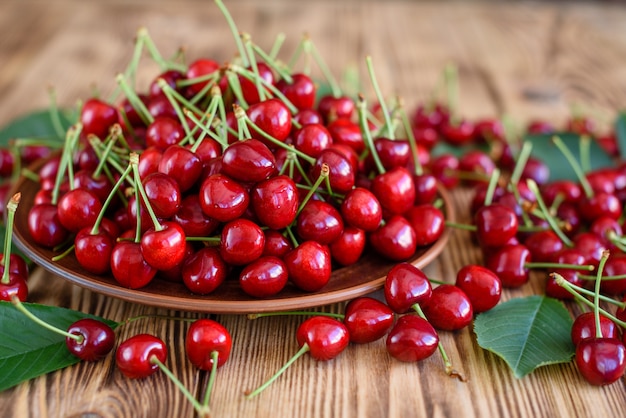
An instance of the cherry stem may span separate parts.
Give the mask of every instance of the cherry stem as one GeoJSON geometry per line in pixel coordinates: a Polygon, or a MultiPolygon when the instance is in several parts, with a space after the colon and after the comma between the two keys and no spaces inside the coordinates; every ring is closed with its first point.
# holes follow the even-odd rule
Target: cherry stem
{"type": "Polygon", "coordinates": [[[60,254],[57,255],[51,258],[51,261],[56,262],[63,259],[64,258],[73,252],[75,248],[75,245],[73,244],[70,246],[64,251],[60,254]]]}
{"type": "MultiPolygon", "coordinates": [[[[584,297],[580,293],[593,296],[595,297],[595,293],[568,282],[565,278],[557,273],[555,272],[550,274],[558,285],[566,289],[569,293],[573,295],[576,301],[595,309],[595,304],[584,297]]],[[[604,316],[610,319],[621,327],[626,329],[626,322],[620,320],[609,312],[599,307],[598,311],[604,316]]],[[[619,303],[613,299],[607,298],[600,294],[599,299],[604,301],[615,304],[621,307],[619,303]]]]}
{"type": "Polygon", "coordinates": [[[255,56],[255,52],[252,44],[250,35],[247,33],[242,33],[240,36],[244,44],[250,63],[254,76],[254,82],[261,102],[266,100],[266,96],[267,92],[262,88],[261,77],[259,73],[257,62],[255,56]]]}
{"type": "Polygon", "coordinates": [[[158,366],[161,371],[167,375],[167,376],[175,385],[188,400],[192,404],[194,408],[199,414],[206,408],[198,402],[195,398],[176,376],[170,371],[168,367],[163,364],[155,355],[152,355],[149,360],[150,363],[158,366]]]}
{"type": "Polygon", "coordinates": [[[212,365],[207,386],[205,393],[204,400],[202,405],[205,410],[209,411],[209,407],[210,398],[215,381],[217,369],[218,368],[219,352],[215,350],[211,352],[212,365]]]}
{"type": "Polygon", "coordinates": [[[251,45],[256,54],[257,54],[283,79],[290,84],[293,82],[293,79],[289,72],[277,63],[275,57],[270,54],[268,54],[264,51],[256,44],[251,45]]]}
{"type": "Polygon", "coordinates": [[[500,177],[500,170],[497,168],[495,168],[492,173],[490,177],[487,190],[485,195],[484,202],[484,206],[488,206],[492,204],[495,191],[499,181],[500,177]]]}
{"type": "MultiPolygon", "coordinates": [[[[457,377],[459,380],[464,381],[466,380],[464,376],[459,372],[455,370],[440,340],[438,343],[438,349],[444,363],[445,369],[446,374],[450,376],[457,377]]],[[[418,303],[412,304],[412,309],[424,320],[428,321],[421,307],[418,303]]]]}
{"type": "Polygon", "coordinates": [[[358,114],[360,127],[364,138],[366,143],[366,146],[369,150],[374,160],[376,166],[378,170],[379,174],[384,174],[386,171],[375,148],[374,142],[372,138],[371,133],[368,126],[366,106],[366,101],[363,95],[359,95],[357,103],[358,114]]]}
{"type": "Polygon", "coordinates": [[[527,262],[523,264],[527,268],[547,268],[545,269],[553,268],[574,270],[587,271],[592,271],[596,268],[592,265],[584,265],[568,264],[564,264],[545,262],[527,262]]]}
{"type": "Polygon", "coordinates": [[[283,373],[299,358],[310,350],[310,349],[307,343],[304,343],[296,354],[292,357],[268,380],[256,389],[250,393],[246,397],[247,399],[251,399],[259,394],[268,387],[283,373]]]}
{"type": "Polygon", "coordinates": [[[105,201],[103,202],[102,207],[90,232],[92,236],[99,232],[99,227],[105,215],[105,213],[120,187],[124,182],[128,176],[132,169],[132,165],[130,163],[122,174],[111,190],[105,201]]]}
{"type": "Polygon", "coordinates": [[[240,82],[238,76],[230,66],[226,69],[225,73],[229,86],[236,99],[243,108],[248,108],[248,104],[243,95],[240,82]]]}
{"type": "Polygon", "coordinates": [[[14,306],[27,317],[34,322],[43,327],[51,331],[63,336],[74,340],[80,344],[84,341],[84,337],[80,334],[76,335],[60,329],[42,320],[30,312],[20,300],[17,296],[13,295],[11,298],[11,301],[14,306]]]}
{"type": "Polygon", "coordinates": [[[275,60],[286,38],[285,34],[281,32],[282,33],[278,33],[270,51],[269,56],[271,60],[275,60]]]}
{"type": "Polygon", "coordinates": [[[10,267],[9,269],[12,244],[13,226],[15,213],[21,198],[21,193],[18,192],[12,196],[6,206],[8,211],[6,224],[4,245],[3,252],[3,258],[0,263],[4,268],[1,281],[2,284],[7,285],[10,283],[9,275],[10,267]]]}
{"type": "Polygon", "coordinates": [[[413,159],[414,165],[414,174],[417,176],[422,176],[424,171],[419,157],[418,149],[414,133],[403,104],[403,102],[399,97],[398,104],[400,116],[405,132],[407,136],[413,159]]]}
{"type": "Polygon", "coordinates": [[[299,205],[296,217],[297,218],[305,206],[324,180],[328,177],[330,170],[329,166],[325,163],[322,165],[320,174],[315,182],[305,197],[299,205]]]}
{"type": "Polygon", "coordinates": [[[584,174],[584,172],[580,164],[576,159],[569,148],[565,144],[559,136],[553,136],[552,139],[553,142],[565,157],[568,161],[571,167],[574,171],[580,183],[587,198],[593,197],[594,193],[592,188],[588,180],[584,174]]]}
{"type": "Polygon", "coordinates": [[[56,92],[54,88],[49,88],[49,113],[53,128],[58,138],[63,138],[65,135],[65,130],[62,123],[60,118],[60,114],[57,103],[56,96],[56,92]]]}
{"type": "Polygon", "coordinates": [[[198,114],[202,114],[203,112],[181,95],[174,89],[163,79],[159,77],[157,83],[173,108],[185,131],[187,137],[191,136],[189,125],[179,104],[179,102],[183,104],[188,109],[198,114]]]}
{"type": "Polygon", "coordinates": [[[221,242],[221,238],[218,236],[211,237],[195,236],[186,236],[185,240],[189,242],[201,242],[206,243],[213,246],[219,245],[221,242]]]}
{"type": "Polygon", "coordinates": [[[138,36],[142,38],[143,42],[149,53],[151,58],[157,63],[162,70],[174,69],[179,71],[183,71],[186,69],[183,65],[178,65],[175,63],[164,59],[157,48],[145,27],[141,27],[138,32],[138,36]]]}
{"type": "Polygon", "coordinates": [[[527,185],[530,190],[535,196],[538,204],[541,210],[544,215],[546,220],[552,229],[566,246],[573,247],[572,241],[566,236],[558,225],[556,221],[549,211],[542,197],[538,187],[535,181],[531,179],[527,179],[527,185]]]}
{"type": "MultiPolygon", "coordinates": [[[[603,281],[612,280],[621,280],[626,279],[626,273],[621,275],[607,276],[603,276],[602,279],[603,281]]],[[[596,276],[579,274],[578,277],[584,280],[596,280],[596,276]]]]}
{"type": "Polygon", "coordinates": [[[244,66],[250,66],[249,61],[244,47],[240,37],[239,32],[235,23],[231,15],[226,7],[221,0],[215,0],[216,5],[220,10],[225,18],[230,29],[240,55],[240,57],[244,66]]]}
{"type": "Polygon", "coordinates": [[[73,153],[83,127],[82,123],[77,123],[77,124],[69,128],[67,132],[57,174],[55,181],[54,188],[52,192],[52,204],[56,204],[58,202],[60,189],[66,173],[68,174],[70,187],[73,187],[73,163],[72,165],[73,153]]]}
{"type": "Polygon", "coordinates": [[[580,162],[583,172],[589,172],[591,169],[590,154],[591,138],[587,135],[581,135],[579,140],[580,162]]]}
{"type": "Polygon", "coordinates": [[[247,317],[250,320],[255,320],[259,318],[277,316],[325,316],[342,320],[345,318],[345,315],[336,313],[325,312],[311,311],[280,311],[278,312],[269,312],[248,314],[247,317]]]}
{"type": "Polygon", "coordinates": [[[516,185],[519,181],[525,168],[532,151],[533,146],[531,142],[526,141],[523,145],[517,158],[515,166],[510,178],[510,184],[516,185]]]}
{"type": "MultiPolygon", "coordinates": [[[[206,127],[211,125],[215,119],[213,113],[209,117],[209,121],[205,124],[200,120],[191,112],[185,109],[184,111],[186,116],[201,130],[201,136],[193,145],[190,150],[195,153],[199,147],[202,142],[203,138],[207,135],[219,143],[222,148],[222,151],[228,147],[228,143],[222,138],[206,127]]],[[[213,110],[209,109],[210,112],[213,110]]],[[[209,107],[210,108],[213,102],[209,107]]]]}
{"type": "Polygon", "coordinates": [[[453,118],[452,124],[454,121],[457,117],[457,108],[459,95],[458,74],[456,66],[452,64],[448,64],[445,68],[444,73],[444,80],[446,89],[447,99],[447,104],[452,120],[453,118]]]}
{"type": "MultiPolygon", "coordinates": [[[[336,98],[340,97],[342,94],[341,90],[335,78],[321,55],[308,35],[309,34],[304,34],[288,64],[288,68],[291,70],[302,53],[303,51],[306,52],[305,60],[309,56],[313,58],[321,71],[329,86],[330,87],[332,96],[336,98]]],[[[305,73],[309,72],[305,68],[305,73]]]]}
{"type": "Polygon", "coordinates": [[[294,248],[299,246],[299,243],[290,226],[286,226],[285,230],[294,248]]]}
{"type": "Polygon", "coordinates": [[[600,260],[596,278],[594,293],[594,313],[596,329],[596,338],[603,338],[600,323],[599,308],[599,302],[600,288],[602,277],[602,273],[609,256],[609,250],[604,250],[600,260]]]}
{"type": "Polygon", "coordinates": [[[278,89],[271,83],[268,83],[266,80],[247,69],[240,66],[233,65],[229,67],[236,73],[241,75],[249,80],[256,82],[256,81],[260,82],[262,86],[268,89],[272,94],[283,102],[288,108],[293,115],[299,111],[292,102],[278,89]]]}
{"type": "Polygon", "coordinates": [[[154,121],[154,117],[152,116],[147,108],[143,102],[138,96],[136,92],[129,86],[124,75],[122,74],[117,74],[116,80],[132,107],[136,110],[138,115],[141,119],[146,125],[150,125],[154,121]]]}
{"type": "Polygon", "coordinates": [[[371,56],[367,55],[366,58],[366,63],[369,77],[375,92],[378,101],[385,121],[384,128],[386,129],[389,139],[394,140],[395,136],[388,109],[383,96],[376,78],[373,65],[371,56]]]}
{"type": "MultiPolygon", "coordinates": [[[[139,172],[138,165],[139,158],[138,154],[132,153],[130,156],[130,164],[132,168],[134,176],[135,182],[135,188],[139,193],[143,201],[153,223],[154,228],[156,232],[163,230],[164,228],[159,221],[151,205],[142,183],[139,172]]],[[[137,212],[137,221],[139,224],[141,218],[140,207],[138,207],[137,212]]],[[[137,198],[138,203],[140,198],[137,198]]]]}

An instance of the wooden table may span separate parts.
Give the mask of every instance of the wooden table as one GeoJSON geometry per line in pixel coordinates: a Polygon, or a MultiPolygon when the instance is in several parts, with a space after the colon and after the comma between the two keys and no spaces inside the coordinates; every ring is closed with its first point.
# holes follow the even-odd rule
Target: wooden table
{"type": "MultiPolygon", "coordinates": [[[[626,101],[626,9],[618,2],[507,2],[315,1],[244,0],[226,2],[241,30],[249,32],[261,46],[268,48],[279,31],[288,35],[283,50],[291,52],[305,31],[310,35],[336,75],[349,67],[366,79],[364,55],[373,57],[380,85],[387,95],[400,93],[409,106],[427,99],[446,63],[457,63],[461,80],[460,112],[470,118],[509,115],[520,124],[537,117],[561,124],[570,114],[570,104],[579,103],[595,115],[611,117],[626,101]]],[[[574,363],[544,367],[518,381],[502,360],[479,347],[471,328],[456,333],[442,332],[440,337],[455,366],[469,378],[465,383],[445,376],[439,355],[415,365],[391,360],[382,341],[367,345],[353,346],[332,362],[317,362],[305,356],[258,398],[246,400],[242,394],[265,380],[297,350],[295,331],[302,318],[267,318],[255,321],[237,315],[213,315],[232,332],[234,346],[230,362],[220,370],[211,403],[215,417],[406,417],[413,416],[486,417],[623,416],[626,412],[626,387],[624,379],[607,387],[591,387],[579,376],[574,363]]],[[[205,55],[224,61],[231,57],[235,47],[216,5],[205,1],[110,1],[104,2],[4,0],[0,14],[0,124],[23,113],[47,106],[47,86],[55,86],[60,104],[67,106],[87,97],[94,88],[106,93],[113,89],[115,73],[123,70],[131,55],[134,32],[142,25],[148,28],[160,50],[171,55],[182,45],[189,59],[205,55]]],[[[82,364],[30,381],[0,394],[1,417],[180,417],[195,416],[192,407],[162,373],[140,382],[125,379],[115,368],[111,357],[97,364],[82,364]]],[[[153,313],[195,317],[193,313],[172,312],[124,302],[92,293],[38,270],[30,281],[31,301],[81,310],[116,320],[153,313]]],[[[182,345],[187,326],[175,320],[151,320],[134,323],[121,331],[121,339],[143,331],[162,336],[171,349],[167,363],[193,393],[202,393],[208,375],[197,371],[185,360],[182,345]]],[[[425,270],[433,278],[450,282],[461,265],[481,262],[480,252],[471,245],[467,232],[454,232],[443,254],[425,270]]],[[[527,286],[504,292],[504,299],[542,292],[542,278],[535,275],[527,286]]],[[[467,221],[468,193],[458,192],[454,195],[460,221],[467,221]]],[[[144,82],[156,75],[156,69],[147,64],[140,74],[144,82]]],[[[368,82],[364,81],[363,93],[373,98],[368,82]]],[[[340,313],[342,303],[323,308],[340,313]]]]}

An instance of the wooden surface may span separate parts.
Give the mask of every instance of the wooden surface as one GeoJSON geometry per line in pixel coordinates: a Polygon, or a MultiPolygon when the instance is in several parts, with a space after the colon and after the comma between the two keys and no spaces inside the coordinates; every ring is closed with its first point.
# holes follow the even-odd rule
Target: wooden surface
{"type": "MultiPolygon", "coordinates": [[[[227,1],[240,29],[250,33],[261,46],[268,47],[278,32],[287,34],[284,52],[292,51],[304,31],[308,32],[336,75],[349,66],[364,74],[364,56],[371,53],[384,94],[400,93],[410,105],[427,98],[445,64],[453,62],[459,65],[461,80],[461,112],[468,117],[509,115],[521,123],[537,116],[559,123],[568,118],[571,103],[581,103],[603,116],[626,104],[626,9],[617,2],[526,2],[474,2],[346,1],[268,1],[227,1]]],[[[389,358],[383,342],[351,347],[338,358],[321,364],[305,356],[255,400],[246,400],[242,394],[265,380],[296,351],[295,332],[301,318],[268,318],[251,321],[240,315],[213,316],[230,330],[234,343],[231,359],[219,372],[211,403],[215,417],[486,417],[623,416],[626,412],[626,386],[623,380],[603,389],[590,386],[578,375],[574,364],[543,367],[522,380],[516,380],[503,361],[479,347],[471,328],[455,333],[441,332],[441,339],[454,365],[469,379],[464,383],[446,376],[437,354],[418,364],[404,364],[389,358]]],[[[146,25],[163,54],[173,54],[181,44],[190,60],[203,54],[223,61],[230,58],[235,48],[222,18],[211,1],[110,1],[104,2],[3,0],[0,17],[0,125],[21,114],[47,105],[47,86],[54,86],[62,105],[70,105],[88,96],[94,87],[106,94],[114,87],[113,75],[123,70],[132,53],[132,38],[138,27],[146,25]]],[[[0,417],[194,417],[193,410],[162,373],[143,381],[131,381],[120,375],[109,358],[99,364],[82,364],[34,380],[0,394],[0,417]]],[[[194,318],[197,314],[165,311],[107,298],[83,290],[39,270],[30,281],[31,301],[72,308],[118,320],[139,314],[157,313],[194,318]]],[[[170,320],[146,320],[121,329],[120,339],[145,331],[162,337],[171,348],[167,364],[193,393],[202,393],[208,375],[194,370],[184,358],[182,343],[187,328],[182,322],[170,320]]],[[[425,270],[432,278],[451,282],[462,265],[481,261],[479,252],[471,245],[466,232],[455,232],[443,254],[425,270]]],[[[542,278],[536,275],[526,287],[504,292],[504,299],[542,292],[542,278]]],[[[463,221],[469,195],[456,192],[457,209],[463,221]]],[[[145,66],[142,75],[146,81],[156,75],[155,67],[145,66]]],[[[324,307],[327,311],[342,312],[342,303],[324,307]]],[[[372,97],[367,83],[364,92],[372,97]]]]}

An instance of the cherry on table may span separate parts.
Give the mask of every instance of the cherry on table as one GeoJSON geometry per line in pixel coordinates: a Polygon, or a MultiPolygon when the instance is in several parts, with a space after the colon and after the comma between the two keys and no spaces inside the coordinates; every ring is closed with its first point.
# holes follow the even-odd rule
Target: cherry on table
{"type": "Polygon", "coordinates": [[[579,370],[585,379],[593,385],[605,385],[610,384],[622,378],[626,369],[626,348],[620,340],[613,338],[599,338],[595,337],[582,340],[576,348],[575,360],[579,370]]]}
{"type": "Polygon", "coordinates": [[[388,273],[385,279],[384,288],[384,294],[387,305],[397,313],[405,313],[412,309],[413,305],[423,303],[431,297],[432,291],[432,287],[427,277],[422,270],[411,264],[406,262],[402,262],[395,265],[388,273]]]}
{"type": "Polygon", "coordinates": [[[469,325],[473,318],[473,309],[471,301],[461,288],[450,284],[441,284],[433,289],[430,298],[421,304],[424,313],[429,322],[437,329],[452,331],[461,329],[469,325]]]}
{"type": "Polygon", "coordinates": [[[66,336],[66,344],[70,352],[82,360],[89,361],[98,361],[105,357],[113,348],[115,344],[115,334],[111,327],[101,321],[90,318],[85,318],[75,322],[67,329],[67,333],[81,337],[80,341],[66,336]]]}
{"type": "Polygon", "coordinates": [[[390,355],[396,359],[405,362],[413,362],[420,361],[429,357],[437,350],[439,342],[439,337],[434,327],[426,320],[414,314],[407,314],[399,318],[389,333],[386,340],[386,348],[390,355]]]}
{"type": "Polygon", "coordinates": [[[529,281],[529,270],[526,265],[531,259],[530,251],[523,245],[517,244],[515,245],[508,245],[504,246],[488,257],[486,264],[487,268],[496,274],[501,279],[502,286],[512,288],[521,286],[529,281]]]}
{"type": "Polygon", "coordinates": [[[394,313],[392,309],[382,302],[374,298],[365,296],[351,300],[345,307],[343,322],[347,328],[350,336],[350,342],[361,344],[372,342],[382,338],[392,328],[394,321],[394,313]]]}
{"type": "Polygon", "coordinates": [[[441,210],[430,204],[422,204],[410,208],[404,215],[407,220],[415,232],[417,246],[422,247],[430,245],[439,239],[445,230],[445,218],[441,210]]]}
{"type": "Polygon", "coordinates": [[[137,289],[145,286],[150,283],[158,271],[148,264],[143,256],[140,244],[130,241],[121,240],[116,243],[111,254],[111,271],[115,279],[123,286],[132,289],[137,289]]]}
{"type": "MultiPolygon", "coordinates": [[[[595,315],[593,311],[589,311],[581,314],[576,317],[573,323],[571,331],[571,338],[574,345],[577,346],[584,339],[597,337],[595,315]]],[[[619,328],[612,320],[603,315],[599,316],[601,335],[605,338],[619,339],[619,328]]]]}
{"type": "Polygon", "coordinates": [[[134,379],[144,378],[153,374],[159,369],[158,365],[150,360],[154,355],[161,363],[165,362],[167,355],[167,348],[164,342],[159,338],[149,334],[138,334],[122,342],[118,347],[116,353],[116,365],[120,372],[129,378],[134,379]]]}
{"type": "Polygon", "coordinates": [[[469,299],[475,314],[487,311],[496,306],[500,300],[501,296],[502,288],[501,282],[497,275],[490,270],[480,265],[464,265],[457,273],[455,285],[463,291],[469,299]]]}
{"type": "Polygon", "coordinates": [[[213,352],[217,352],[217,367],[221,367],[229,358],[232,347],[232,339],[230,334],[224,326],[217,322],[210,319],[198,319],[192,323],[187,333],[185,341],[185,351],[188,359],[193,365],[202,370],[211,370],[214,364],[213,352]]]}
{"type": "Polygon", "coordinates": [[[476,213],[474,217],[474,222],[476,226],[476,232],[479,243],[486,247],[500,247],[506,244],[512,238],[516,236],[518,229],[518,219],[514,211],[509,207],[496,203],[481,207],[476,213]]]}

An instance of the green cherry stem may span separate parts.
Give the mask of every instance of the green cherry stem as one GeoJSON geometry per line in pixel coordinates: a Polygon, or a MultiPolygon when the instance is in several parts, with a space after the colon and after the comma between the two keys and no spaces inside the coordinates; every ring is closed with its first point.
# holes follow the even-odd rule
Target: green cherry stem
{"type": "Polygon", "coordinates": [[[311,350],[306,342],[300,348],[298,352],[287,361],[272,377],[256,389],[245,396],[247,399],[251,399],[259,394],[268,387],[281,375],[298,359],[311,350]]]}
{"type": "Polygon", "coordinates": [[[281,32],[279,33],[278,33],[270,50],[269,56],[271,60],[275,60],[279,53],[286,38],[286,37],[285,33],[281,32]]]}
{"type": "Polygon", "coordinates": [[[387,132],[388,139],[395,139],[395,135],[389,112],[385,101],[379,86],[375,73],[371,56],[367,55],[366,58],[366,64],[369,77],[371,82],[382,112],[385,123],[384,122],[384,127],[387,132]]]}
{"type": "Polygon", "coordinates": [[[591,138],[587,135],[581,135],[579,139],[579,149],[581,169],[585,172],[589,172],[591,169],[591,163],[590,158],[591,150],[590,152],[591,142],[591,138]]]}
{"type": "Polygon", "coordinates": [[[255,51],[252,44],[251,37],[248,33],[242,33],[240,36],[246,50],[248,58],[250,62],[250,66],[254,75],[254,80],[255,86],[258,92],[260,101],[265,101],[267,92],[263,89],[261,81],[262,77],[260,76],[256,59],[255,55],[255,51]]]}
{"type": "MultiPolygon", "coordinates": [[[[143,201],[153,223],[154,228],[156,232],[163,230],[164,228],[159,221],[151,205],[140,177],[138,166],[139,156],[135,153],[130,154],[130,165],[132,169],[135,181],[135,189],[139,192],[140,196],[143,201]]],[[[140,207],[137,207],[137,217],[139,223],[140,215],[140,207]]],[[[137,200],[139,203],[139,198],[137,200]]]]}
{"type": "Polygon", "coordinates": [[[490,177],[487,190],[485,195],[484,202],[484,206],[488,206],[492,204],[496,188],[500,179],[500,170],[497,168],[495,168],[492,173],[490,177]]]}
{"type": "Polygon", "coordinates": [[[53,128],[58,138],[63,138],[65,135],[65,130],[61,121],[60,114],[57,103],[56,92],[54,88],[50,88],[48,92],[49,98],[49,109],[50,119],[52,123],[53,128]]]}
{"type": "MultiPolygon", "coordinates": [[[[71,171],[73,176],[72,161],[74,149],[82,130],[82,123],[77,123],[77,124],[69,128],[67,132],[59,166],[52,194],[52,203],[55,204],[58,202],[61,185],[65,177],[66,171],[69,176],[71,171]]],[[[70,181],[70,186],[73,186],[73,177],[70,181]]]]}
{"type": "Polygon", "coordinates": [[[510,183],[515,185],[519,182],[524,169],[531,154],[532,150],[532,142],[525,141],[523,145],[517,158],[515,166],[510,178],[510,183]]]}
{"type": "Polygon", "coordinates": [[[406,112],[403,102],[400,98],[397,99],[398,104],[400,116],[405,132],[407,136],[414,164],[414,174],[417,176],[421,176],[424,172],[419,156],[418,149],[414,133],[406,112]]]}
{"type": "Polygon", "coordinates": [[[21,198],[21,193],[18,192],[12,196],[6,206],[7,208],[7,221],[5,227],[5,233],[3,253],[3,258],[0,263],[4,268],[0,284],[9,285],[9,273],[10,269],[9,267],[12,244],[13,227],[15,214],[21,198]]]}
{"type": "Polygon", "coordinates": [[[137,111],[137,113],[141,119],[146,125],[150,125],[154,121],[154,117],[150,113],[146,106],[138,96],[134,89],[129,86],[125,76],[122,74],[117,74],[116,81],[124,94],[133,108],[137,111]]]}
{"type": "Polygon", "coordinates": [[[255,53],[259,55],[264,61],[267,64],[283,79],[290,84],[293,82],[293,79],[288,71],[280,65],[272,55],[268,54],[264,51],[256,44],[252,44],[252,47],[255,53]]]}
{"type": "Polygon", "coordinates": [[[114,185],[106,199],[103,203],[102,207],[90,232],[93,235],[99,233],[99,227],[111,202],[116,195],[120,187],[124,182],[132,170],[132,166],[130,163],[128,166],[114,185]]]}
{"type": "Polygon", "coordinates": [[[576,175],[587,198],[593,197],[594,193],[592,188],[589,182],[584,174],[584,172],[580,164],[570,150],[565,144],[561,138],[557,136],[552,137],[552,141],[565,157],[576,174],[576,175]]]}
{"type": "Polygon", "coordinates": [[[538,187],[535,181],[531,179],[527,179],[527,185],[530,190],[535,196],[538,204],[541,210],[545,216],[548,223],[552,229],[566,246],[573,247],[573,243],[563,232],[557,223],[555,219],[551,216],[547,207],[542,197],[538,187]]]}
{"type": "Polygon", "coordinates": [[[235,41],[241,59],[244,66],[248,67],[250,64],[243,44],[236,25],[230,13],[226,7],[221,0],[215,0],[216,5],[220,10],[224,17],[231,31],[233,37],[235,41]]]}
{"type": "Polygon", "coordinates": [[[209,376],[209,381],[208,381],[202,406],[204,410],[209,411],[210,398],[215,381],[217,373],[218,364],[219,356],[219,352],[214,350],[210,353],[212,362],[211,370],[209,376]]]}
{"type": "Polygon", "coordinates": [[[296,218],[297,218],[305,206],[316,191],[325,179],[329,176],[330,170],[329,166],[325,162],[321,168],[320,174],[315,182],[305,197],[300,204],[298,208],[296,218]]]}
{"type": "Polygon", "coordinates": [[[363,137],[366,143],[366,146],[369,150],[373,158],[379,174],[384,174],[386,171],[375,148],[374,142],[368,125],[367,116],[366,105],[366,101],[363,95],[359,95],[358,98],[357,105],[359,122],[363,137]]]}
{"type": "Polygon", "coordinates": [[[164,364],[154,355],[152,355],[149,360],[151,364],[157,365],[162,372],[168,377],[188,400],[193,406],[200,416],[206,416],[205,407],[201,404],[198,401],[189,391],[183,384],[171,371],[168,367],[164,364]]]}
{"type": "Polygon", "coordinates": [[[594,307],[594,314],[596,330],[596,337],[601,338],[603,337],[601,329],[599,310],[600,309],[599,304],[600,287],[601,283],[603,270],[609,256],[609,251],[605,250],[602,254],[597,272],[597,273],[594,291],[594,299],[593,303],[594,307]]]}
{"type": "Polygon", "coordinates": [[[14,294],[11,298],[11,303],[22,313],[31,320],[41,326],[51,331],[63,336],[74,340],[79,343],[83,343],[84,337],[81,335],[76,335],[60,329],[42,320],[29,311],[19,299],[14,294]]]}

